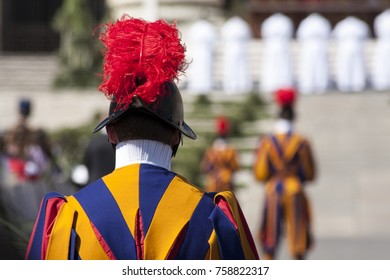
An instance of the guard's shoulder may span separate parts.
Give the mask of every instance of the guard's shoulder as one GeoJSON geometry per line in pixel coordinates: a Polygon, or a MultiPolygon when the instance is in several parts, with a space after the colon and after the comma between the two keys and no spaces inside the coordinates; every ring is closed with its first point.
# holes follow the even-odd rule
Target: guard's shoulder
{"type": "Polygon", "coordinates": [[[310,142],[306,136],[302,134],[298,133],[294,133],[294,136],[298,138],[299,142],[306,144],[310,144],[310,142]]]}
{"type": "Polygon", "coordinates": [[[264,134],[260,136],[259,137],[258,139],[260,143],[263,143],[270,142],[272,137],[273,137],[273,134],[269,133],[270,134],[264,134]]]}
{"type": "Polygon", "coordinates": [[[185,177],[181,175],[177,174],[176,173],[172,181],[174,181],[174,182],[182,185],[182,187],[186,187],[190,188],[194,190],[194,192],[198,192],[200,195],[204,195],[202,194],[206,192],[205,191],[199,187],[192,183],[185,177]]]}
{"type": "Polygon", "coordinates": [[[233,192],[231,191],[224,191],[216,193],[214,197],[214,201],[217,202],[217,200],[222,198],[228,202],[230,204],[234,204],[238,201],[237,200],[233,192]]]}
{"type": "Polygon", "coordinates": [[[46,202],[52,200],[58,199],[66,201],[66,197],[62,194],[57,192],[48,192],[50,193],[45,194],[43,198],[43,202],[46,202]]]}

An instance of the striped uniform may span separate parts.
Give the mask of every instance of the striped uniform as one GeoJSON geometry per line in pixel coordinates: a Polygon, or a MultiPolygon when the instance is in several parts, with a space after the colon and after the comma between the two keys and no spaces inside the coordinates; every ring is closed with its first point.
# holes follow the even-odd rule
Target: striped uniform
{"type": "Polygon", "coordinates": [[[188,183],[185,179],[166,169],[153,165],[143,163],[124,166],[91,184],[71,196],[63,196],[57,193],[50,193],[43,199],[38,217],[32,233],[25,259],[99,259],[103,260],[124,259],[142,260],[151,259],[159,260],[168,259],[258,259],[254,243],[239,204],[231,191],[218,194],[206,193],[188,183]]]}
{"type": "Polygon", "coordinates": [[[263,212],[263,219],[259,233],[259,240],[265,253],[273,255],[280,239],[281,234],[284,222],[287,234],[290,253],[294,256],[304,256],[311,244],[310,219],[310,212],[309,203],[304,191],[304,184],[306,181],[313,180],[315,175],[315,167],[312,153],[309,142],[304,137],[292,132],[280,134],[272,134],[263,138],[256,152],[256,157],[253,170],[255,176],[258,181],[265,182],[265,202],[263,212]]]}
{"type": "Polygon", "coordinates": [[[206,179],[206,190],[210,192],[217,192],[229,190],[232,191],[234,190],[233,181],[233,175],[240,167],[238,158],[238,154],[235,148],[228,145],[222,149],[219,149],[213,146],[206,150],[202,159],[201,166],[201,171],[207,174],[206,179]]]}

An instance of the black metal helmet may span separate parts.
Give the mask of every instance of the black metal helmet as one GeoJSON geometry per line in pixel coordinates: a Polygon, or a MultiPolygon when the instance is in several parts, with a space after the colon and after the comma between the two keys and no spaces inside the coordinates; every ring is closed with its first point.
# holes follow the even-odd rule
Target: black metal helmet
{"type": "Polygon", "coordinates": [[[114,123],[131,112],[139,112],[148,114],[161,120],[173,127],[178,129],[181,133],[192,139],[196,139],[197,137],[193,130],[185,123],[184,118],[183,101],[179,90],[174,82],[167,82],[163,85],[165,94],[158,97],[156,101],[150,104],[146,104],[137,94],[132,97],[132,102],[125,108],[117,108],[118,104],[114,101],[110,102],[109,116],[100,123],[93,131],[94,133],[100,130],[109,124],[114,123]]]}

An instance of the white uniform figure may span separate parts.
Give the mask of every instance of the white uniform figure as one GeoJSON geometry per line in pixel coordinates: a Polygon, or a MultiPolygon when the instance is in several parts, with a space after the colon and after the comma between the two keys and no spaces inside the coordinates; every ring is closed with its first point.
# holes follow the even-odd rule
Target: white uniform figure
{"type": "Polygon", "coordinates": [[[333,31],[333,36],[336,41],[335,66],[335,79],[338,90],[346,92],[353,91],[362,91],[366,86],[366,78],[367,74],[365,56],[364,54],[365,42],[368,38],[369,34],[369,28],[367,23],[353,16],[349,16],[337,23],[333,31]]]}
{"type": "Polygon", "coordinates": [[[284,87],[289,87],[293,86],[293,75],[291,51],[291,42],[293,34],[293,24],[291,19],[282,13],[276,13],[265,19],[261,26],[261,35],[263,43],[262,63],[260,77],[260,91],[267,93],[273,92],[279,88],[284,87]]]}
{"type": "Polygon", "coordinates": [[[159,16],[159,1],[157,0],[144,0],[143,3],[143,7],[144,13],[143,18],[146,20],[150,21],[154,21],[158,20],[159,16]]]}
{"type": "Polygon", "coordinates": [[[374,89],[379,91],[386,90],[390,89],[390,9],[387,9],[376,17],[374,21],[374,30],[376,37],[376,42],[374,46],[373,53],[372,76],[372,85],[374,89]]]}
{"type": "Polygon", "coordinates": [[[302,21],[298,27],[296,36],[299,44],[299,54],[298,83],[298,89],[303,94],[318,94],[323,93],[328,89],[330,78],[328,51],[328,42],[330,38],[332,28],[330,22],[323,16],[317,13],[312,13],[304,19],[302,21]]]}
{"type": "Polygon", "coordinates": [[[217,39],[217,33],[213,25],[206,20],[202,19],[192,24],[189,30],[189,43],[187,46],[188,55],[190,63],[187,70],[188,86],[189,91],[194,94],[206,94],[214,89],[214,58],[217,39]]]}
{"type": "Polygon", "coordinates": [[[222,27],[223,53],[223,89],[226,94],[247,93],[252,90],[252,79],[248,54],[248,43],[252,37],[251,29],[247,23],[241,18],[237,16],[234,16],[227,21],[222,27]]]}

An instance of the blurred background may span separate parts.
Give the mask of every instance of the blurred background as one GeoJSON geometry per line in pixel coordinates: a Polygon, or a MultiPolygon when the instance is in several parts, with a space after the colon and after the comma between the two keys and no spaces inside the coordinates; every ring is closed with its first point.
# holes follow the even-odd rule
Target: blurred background
{"type": "MultiPolygon", "coordinates": [[[[75,168],[84,164],[84,153],[102,113],[106,114],[109,103],[104,94],[97,90],[102,63],[101,46],[98,37],[102,23],[120,18],[124,14],[149,20],[164,19],[171,23],[176,21],[187,49],[187,60],[192,63],[178,83],[185,103],[186,120],[199,136],[197,141],[185,140],[173,162],[173,169],[202,188],[205,182],[199,164],[202,154],[212,141],[214,133],[213,118],[223,113],[232,120],[232,142],[239,150],[241,168],[235,177],[236,193],[252,232],[256,237],[263,205],[263,185],[255,181],[252,174],[254,151],[261,136],[273,129],[276,108],[271,93],[279,87],[295,87],[299,91],[296,128],[311,141],[318,169],[318,179],[306,186],[312,206],[315,244],[308,259],[390,259],[390,112],[390,0],[101,0],[0,0],[0,131],[1,135],[0,220],[0,259],[23,259],[41,197],[48,191],[58,191],[66,195],[78,190],[87,182],[88,172],[75,168]],[[14,132],[21,126],[36,133],[31,141],[40,151],[37,155],[42,165],[31,165],[30,176],[11,176],[5,165],[7,140],[25,145],[26,135],[14,132]]],[[[290,259],[284,241],[277,258],[290,259]]],[[[18,171],[19,162],[14,161],[12,167],[18,171]]]]}

